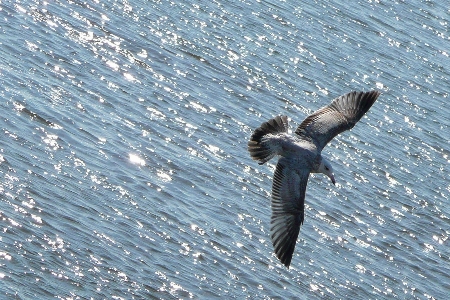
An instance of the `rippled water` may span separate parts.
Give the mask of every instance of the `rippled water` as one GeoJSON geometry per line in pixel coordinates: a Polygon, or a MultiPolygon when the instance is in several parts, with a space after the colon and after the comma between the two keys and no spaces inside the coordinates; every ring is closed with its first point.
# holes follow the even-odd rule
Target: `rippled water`
{"type": "Polygon", "coordinates": [[[297,4],[291,1],[174,1],[4,1],[0,2],[0,250],[0,295],[15,299],[58,298],[84,299],[197,298],[309,298],[376,299],[396,297],[403,299],[444,299],[450,292],[449,209],[450,113],[448,106],[450,79],[448,7],[442,2],[424,1],[339,3],[320,2],[297,4]],[[306,214],[290,269],[282,266],[274,256],[269,234],[271,178],[276,161],[261,167],[251,160],[245,147],[253,129],[277,114],[289,115],[293,130],[309,113],[350,90],[382,90],[380,98],[356,127],[329,143],[324,154],[332,161],[338,183],[334,188],[324,176],[312,176],[307,191],[306,214]]]}

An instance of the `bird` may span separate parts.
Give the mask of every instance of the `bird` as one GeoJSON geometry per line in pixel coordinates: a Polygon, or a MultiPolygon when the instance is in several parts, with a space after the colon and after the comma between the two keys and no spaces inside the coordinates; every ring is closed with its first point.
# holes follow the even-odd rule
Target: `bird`
{"type": "Polygon", "coordinates": [[[248,150],[252,159],[257,161],[261,165],[278,155],[278,160],[273,177],[272,185],[270,235],[275,254],[282,264],[289,268],[301,226],[304,220],[304,210],[305,196],[308,179],[311,173],[322,173],[329,177],[332,183],[336,184],[332,165],[321,153],[323,148],[337,135],[354,127],[357,122],[361,119],[372,106],[380,95],[379,91],[372,90],[368,92],[354,91],[335,98],[330,104],[319,109],[306,117],[296,130],[294,135],[288,133],[288,117],[284,115],[275,117],[264,123],[253,132],[248,143],[248,150]]]}

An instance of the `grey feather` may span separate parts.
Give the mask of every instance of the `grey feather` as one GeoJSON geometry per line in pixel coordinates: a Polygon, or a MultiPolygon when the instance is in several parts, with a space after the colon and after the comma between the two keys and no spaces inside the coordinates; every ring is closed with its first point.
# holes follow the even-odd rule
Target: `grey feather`
{"type": "Polygon", "coordinates": [[[371,107],[378,97],[380,93],[377,91],[365,92],[352,92],[334,99],[329,105],[318,110],[309,116],[300,124],[295,133],[305,139],[309,139],[317,145],[320,150],[324,148],[328,142],[332,140],[335,136],[342,132],[353,128],[354,126],[371,107]]]}
{"type": "Polygon", "coordinates": [[[331,165],[322,157],[321,152],[328,142],[341,132],[352,128],[373,105],[380,93],[376,91],[366,92],[352,92],[334,99],[329,105],[318,110],[306,118],[298,127],[294,135],[288,135],[288,121],[286,116],[278,116],[264,123],[254,131],[248,143],[248,150],[252,158],[262,164],[277,155],[281,156],[277,164],[273,179],[272,192],[272,213],[270,229],[273,246],[276,255],[285,266],[289,267],[293,254],[300,227],[304,219],[304,205],[306,188],[310,172],[319,172],[327,174],[335,183],[331,165]]]}

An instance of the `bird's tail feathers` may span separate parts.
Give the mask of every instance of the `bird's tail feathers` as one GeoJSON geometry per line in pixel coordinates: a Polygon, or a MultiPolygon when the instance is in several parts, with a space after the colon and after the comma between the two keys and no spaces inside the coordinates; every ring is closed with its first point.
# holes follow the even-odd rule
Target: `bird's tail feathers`
{"type": "Polygon", "coordinates": [[[280,133],[287,133],[288,129],[288,121],[287,116],[278,116],[270,120],[261,124],[261,126],[254,131],[248,143],[248,150],[253,160],[257,160],[259,164],[263,164],[278,154],[278,148],[276,143],[270,143],[270,137],[280,133]]]}

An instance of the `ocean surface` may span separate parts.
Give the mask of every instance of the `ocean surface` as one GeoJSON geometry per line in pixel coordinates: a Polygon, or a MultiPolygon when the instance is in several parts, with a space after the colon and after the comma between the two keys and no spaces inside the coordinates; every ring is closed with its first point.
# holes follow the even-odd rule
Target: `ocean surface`
{"type": "Polygon", "coordinates": [[[450,293],[450,105],[450,9],[445,1],[269,1],[265,0],[219,1],[79,1],[1,0],[0,11],[0,299],[424,299],[446,299],[450,293]],[[269,233],[271,183],[276,159],[261,167],[248,155],[247,142],[253,130],[265,121],[279,114],[289,115],[292,132],[307,115],[348,91],[377,89],[383,93],[365,117],[351,130],[335,138],[323,151],[335,169],[336,187],[323,175],[311,175],[307,190],[305,216],[290,269],[285,268],[274,255],[269,233]]]}

